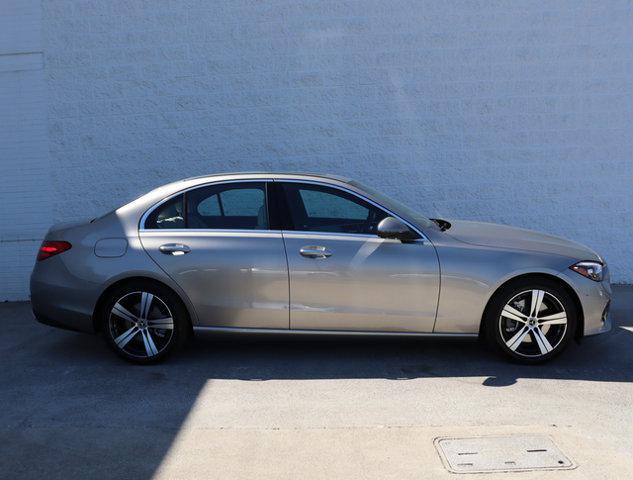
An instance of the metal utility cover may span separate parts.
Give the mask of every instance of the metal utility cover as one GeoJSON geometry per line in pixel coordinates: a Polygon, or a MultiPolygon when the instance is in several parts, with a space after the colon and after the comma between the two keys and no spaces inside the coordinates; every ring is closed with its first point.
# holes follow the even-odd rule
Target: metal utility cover
{"type": "Polygon", "coordinates": [[[551,438],[545,435],[529,435],[496,436],[464,438],[437,438],[434,443],[447,469],[454,473],[473,473],[545,470],[571,469],[575,467],[574,463],[560,451],[551,438]]]}

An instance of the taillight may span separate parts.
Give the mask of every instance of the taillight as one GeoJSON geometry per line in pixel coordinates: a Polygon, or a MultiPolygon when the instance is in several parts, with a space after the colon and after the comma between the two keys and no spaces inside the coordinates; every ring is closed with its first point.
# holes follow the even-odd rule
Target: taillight
{"type": "Polygon", "coordinates": [[[63,241],[44,241],[40,247],[38,252],[37,259],[39,261],[49,258],[65,251],[69,250],[72,246],[69,242],[63,241]]]}

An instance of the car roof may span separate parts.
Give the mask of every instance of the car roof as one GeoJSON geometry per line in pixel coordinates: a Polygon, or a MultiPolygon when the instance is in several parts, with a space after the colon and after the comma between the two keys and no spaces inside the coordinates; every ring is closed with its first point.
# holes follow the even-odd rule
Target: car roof
{"type": "Polygon", "coordinates": [[[212,180],[219,177],[236,179],[243,178],[259,177],[282,178],[296,178],[307,179],[311,178],[322,179],[327,179],[334,180],[345,183],[350,183],[351,179],[339,175],[303,172],[281,172],[259,171],[248,171],[244,172],[218,173],[191,177],[181,180],[184,181],[200,180],[207,179],[212,180]]]}

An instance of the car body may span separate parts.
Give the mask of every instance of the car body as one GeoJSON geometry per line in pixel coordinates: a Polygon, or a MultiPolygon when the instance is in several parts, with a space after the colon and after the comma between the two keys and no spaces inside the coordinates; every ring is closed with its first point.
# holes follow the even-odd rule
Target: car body
{"type": "MultiPolygon", "coordinates": [[[[567,301],[575,313],[573,325],[565,325],[564,339],[602,333],[610,329],[608,310],[611,294],[606,262],[588,247],[556,237],[509,226],[457,220],[430,220],[374,190],[342,177],[307,174],[270,173],[235,173],[192,178],[164,185],[93,221],[54,225],[47,234],[43,245],[49,245],[53,255],[35,263],[31,279],[31,300],[35,317],[43,323],[84,332],[104,331],[100,310],[118,286],[140,281],[152,282],[172,292],[181,302],[192,331],[312,334],[351,334],[465,337],[479,337],[491,300],[503,289],[523,280],[551,282],[555,291],[542,309],[556,311],[559,299],[567,301]],[[600,271],[592,279],[579,263],[600,271]],[[412,237],[400,237],[388,228],[403,229],[412,237]],[[63,253],[54,255],[57,241],[65,245],[63,253]]],[[[505,330],[511,333],[537,315],[526,314],[505,330]]],[[[523,342],[541,343],[525,329],[523,342]]],[[[531,300],[524,294],[515,304],[522,307],[531,300]]],[[[549,350],[541,355],[524,355],[531,360],[541,360],[549,350]]],[[[528,290],[537,301],[541,289],[528,290]]]]}

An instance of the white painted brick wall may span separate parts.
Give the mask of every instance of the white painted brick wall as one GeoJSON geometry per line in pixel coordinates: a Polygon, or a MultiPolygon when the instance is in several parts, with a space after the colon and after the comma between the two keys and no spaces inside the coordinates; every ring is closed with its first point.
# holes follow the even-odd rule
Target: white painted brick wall
{"type": "MultiPolygon", "coordinates": [[[[346,174],[385,190],[432,216],[456,217],[514,224],[576,239],[607,255],[615,282],[633,282],[633,202],[630,195],[633,177],[633,5],[628,1],[560,1],[472,0],[450,1],[181,0],[175,1],[125,0],[42,1],[42,20],[47,106],[48,168],[36,169],[13,180],[24,187],[3,197],[11,222],[37,234],[46,223],[92,216],[117,206],[156,185],[187,176],[231,170],[304,170],[346,174]],[[51,189],[44,216],[26,205],[47,198],[39,192],[48,181],[51,189]]],[[[0,289],[2,298],[25,298],[29,265],[19,262],[13,267],[18,279],[0,289]]],[[[19,247],[3,245],[2,259],[19,247]]]]}

